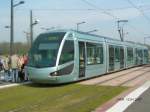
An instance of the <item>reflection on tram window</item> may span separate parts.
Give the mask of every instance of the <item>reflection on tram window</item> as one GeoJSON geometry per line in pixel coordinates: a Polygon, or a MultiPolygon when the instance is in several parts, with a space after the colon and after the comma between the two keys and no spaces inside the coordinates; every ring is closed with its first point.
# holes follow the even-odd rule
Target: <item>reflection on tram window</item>
{"type": "Polygon", "coordinates": [[[68,40],[66,40],[64,46],[63,47],[63,51],[62,49],[60,60],[60,64],[63,64],[67,62],[75,60],[74,59],[74,41],[68,40]]]}
{"type": "Polygon", "coordinates": [[[128,47],[127,50],[127,60],[129,61],[133,61],[133,48],[128,47]]]}
{"type": "Polygon", "coordinates": [[[121,48],[117,47],[115,49],[115,62],[120,62],[120,49],[121,48]]]}
{"type": "Polygon", "coordinates": [[[87,46],[87,64],[90,64],[88,65],[93,64],[102,64],[103,62],[103,48],[101,44],[96,44],[88,43],[86,44],[87,46]]]}

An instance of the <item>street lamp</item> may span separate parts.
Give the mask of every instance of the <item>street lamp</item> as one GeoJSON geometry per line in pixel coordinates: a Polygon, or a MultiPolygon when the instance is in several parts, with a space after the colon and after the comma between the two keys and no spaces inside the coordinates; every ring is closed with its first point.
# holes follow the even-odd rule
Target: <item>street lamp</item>
{"type": "Polygon", "coordinates": [[[3,28],[9,29],[10,27],[11,26],[6,26],[3,28]]]}
{"type": "Polygon", "coordinates": [[[77,31],[79,31],[79,25],[86,23],[87,22],[82,21],[84,22],[81,22],[77,23],[77,31]]]}
{"type": "MultiPolygon", "coordinates": [[[[26,3],[23,1],[18,2],[20,3],[14,4],[14,0],[11,0],[11,19],[10,17],[11,20],[10,25],[10,55],[11,57],[13,53],[13,49],[14,45],[13,46],[14,42],[14,8],[20,5],[26,3]]],[[[9,27],[5,27],[5,28],[9,28],[9,27]]]]}
{"type": "Polygon", "coordinates": [[[46,27],[41,27],[42,31],[43,30],[49,31],[55,29],[55,27],[45,28],[46,27]]]}
{"type": "Polygon", "coordinates": [[[22,4],[26,3],[24,1],[20,1],[19,3],[13,5],[13,7],[15,7],[21,4],[22,4]]]}
{"type": "Polygon", "coordinates": [[[99,31],[96,29],[94,30],[92,30],[85,33],[91,33],[99,31]]]}
{"type": "Polygon", "coordinates": [[[37,20],[33,21],[33,13],[31,9],[30,12],[30,34],[31,38],[30,36],[31,42],[31,46],[33,42],[33,26],[37,25],[39,22],[39,20],[37,20]]]}

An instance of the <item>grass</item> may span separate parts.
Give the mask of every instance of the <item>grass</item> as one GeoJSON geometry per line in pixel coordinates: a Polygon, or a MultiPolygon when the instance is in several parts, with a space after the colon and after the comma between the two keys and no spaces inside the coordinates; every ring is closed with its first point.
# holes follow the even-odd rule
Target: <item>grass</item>
{"type": "Polygon", "coordinates": [[[52,86],[40,85],[30,84],[32,85],[20,86],[4,89],[0,89],[0,112],[90,112],[115,96],[127,89],[126,87],[114,87],[108,86],[84,85],[74,84],[58,86],[52,86]]]}

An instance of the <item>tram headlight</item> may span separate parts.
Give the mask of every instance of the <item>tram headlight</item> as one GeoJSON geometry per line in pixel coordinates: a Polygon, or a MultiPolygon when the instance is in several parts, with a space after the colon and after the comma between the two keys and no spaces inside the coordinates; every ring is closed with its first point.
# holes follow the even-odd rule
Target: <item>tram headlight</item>
{"type": "Polygon", "coordinates": [[[54,72],[50,73],[50,76],[57,76],[59,74],[57,72],[54,72]]]}

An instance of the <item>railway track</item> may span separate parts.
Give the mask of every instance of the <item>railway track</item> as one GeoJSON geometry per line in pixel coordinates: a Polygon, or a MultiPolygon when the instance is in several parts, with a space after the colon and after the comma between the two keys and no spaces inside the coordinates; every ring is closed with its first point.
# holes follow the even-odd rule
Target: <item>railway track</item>
{"type": "Polygon", "coordinates": [[[150,72],[150,70],[148,71],[143,72],[145,73],[141,73],[141,74],[134,77],[119,84],[119,86],[123,86],[123,85],[132,81],[138,79],[138,78],[143,76],[150,72]]]}
{"type": "MultiPolygon", "coordinates": [[[[98,85],[103,85],[105,83],[116,80],[123,77],[128,76],[128,75],[133,73],[137,71],[146,71],[144,72],[143,72],[137,75],[122,82],[117,84],[117,86],[122,86],[126,84],[139,78],[140,77],[144,76],[145,75],[150,72],[150,70],[141,70],[145,68],[145,66],[143,67],[139,69],[138,69],[125,73],[122,74],[108,79],[95,83],[93,84],[98,85]]],[[[147,67],[147,66],[146,65],[146,67],[147,67]]]]}
{"type": "Polygon", "coordinates": [[[142,66],[126,70],[113,73],[114,74],[103,75],[103,76],[88,80],[84,81],[83,81],[79,84],[92,85],[104,85],[121,86],[129,82],[131,82],[130,84],[133,85],[132,83],[132,81],[134,82],[138,81],[140,82],[144,82],[139,80],[139,79],[143,79],[141,80],[145,79],[142,77],[146,77],[144,75],[148,76],[146,75],[149,71],[150,65],[144,65],[146,66],[142,66]],[[140,77],[142,78],[139,78],[140,77]],[[116,85],[113,85],[114,84],[116,85]]]}
{"type": "MultiPolygon", "coordinates": [[[[112,78],[107,79],[103,81],[95,83],[97,85],[110,81],[121,77],[127,75],[131,73],[133,73],[138,70],[141,70],[145,67],[141,67],[143,68],[132,70],[134,71],[130,71],[126,73],[124,73],[120,75],[116,76],[112,78]]],[[[109,75],[109,74],[108,73],[108,75],[109,75]]]]}

